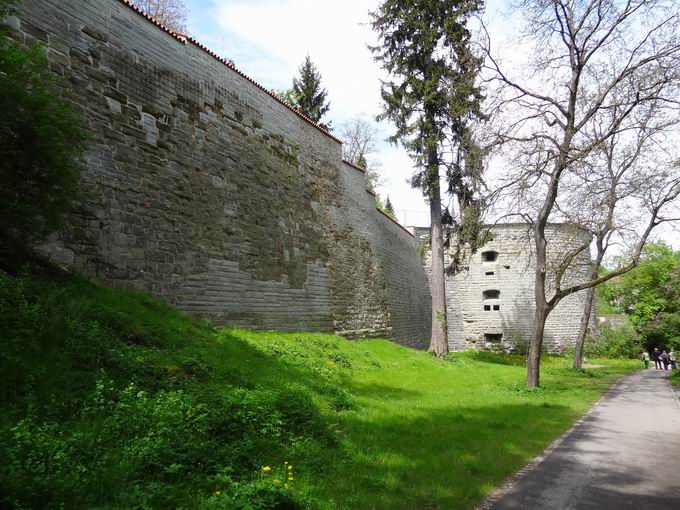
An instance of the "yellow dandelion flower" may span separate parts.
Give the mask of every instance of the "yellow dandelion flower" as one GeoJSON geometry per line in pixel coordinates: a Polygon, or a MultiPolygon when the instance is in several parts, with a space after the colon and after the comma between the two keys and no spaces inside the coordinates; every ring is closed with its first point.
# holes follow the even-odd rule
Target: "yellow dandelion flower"
{"type": "Polygon", "coordinates": [[[295,479],[292,477],[288,477],[288,481],[292,481],[295,479]]]}
{"type": "Polygon", "coordinates": [[[215,492],[214,494],[218,496],[221,494],[221,491],[215,491],[215,492]]]}
{"type": "Polygon", "coordinates": [[[263,472],[267,472],[271,471],[271,467],[267,466],[263,466],[262,469],[263,472]]]}
{"type": "Polygon", "coordinates": [[[274,484],[279,484],[280,482],[280,480],[276,479],[275,479],[271,482],[274,484]]]}
{"type": "Polygon", "coordinates": [[[288,489],[288,483],[285,483],[284,485],[284,489],[288,489]]]}
{"type": "Polygon", "coordinates": [[[292,470],[293,468],[292,464],[291,466],[290,464],[288,467],[288,470],[292,470]]]}

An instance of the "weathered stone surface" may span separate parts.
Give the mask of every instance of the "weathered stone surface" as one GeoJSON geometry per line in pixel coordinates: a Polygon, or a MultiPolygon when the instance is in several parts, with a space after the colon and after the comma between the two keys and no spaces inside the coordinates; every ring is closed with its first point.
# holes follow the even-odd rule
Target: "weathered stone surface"
{"type": "MultiPolygon", "coordinates": [[[[446,285],[449,345],[452,350],[475,348],[501,350],[525,350],[531,334],[534,310],[534,277],[535,259],[532,233],[528,225],[520,224],[495,225],[491,231],[494,238],[470,258],[468,270],[447,278],[446,285]],[[485,252],[496,252],[496,261],[484,261],[485,252]],[[499,298],[494,298],[494,291],[499,291],[499,298]]],[[[578,292],[562,300],[549,317],[545,328],[544,349],[550,352],[560,352],[574,343],[577,337],[585,300],[585,292],[578,292]]],[[[548,247],[548,279],[550,285],[551,263],[561,259],[566,252],[583,243],[585,232],[563,225],[550,225],[547,229],[548,247]]],[[[580,254],[570,265],[563,286],[588,279],[591,269],[590,253],[586,251],[580,254]]],[[[417,236],[422,239],[429,236],[429,228],[418,228],[417,236]]],[[[431,256],[428,252],[427,265],[431,256]]]]}
{"type": "Polygon", "coordinates": [[[337,331],[353,336],[387,335],[403,344],[425,345],[429,336],[429,294],[426,277],[415,250],[415,239],[376,210],[372,198],[364,190],[364,174],[341,162],[341,146],[336,140],[317,129],[249,80],[190,41],[178,40],[118,0],[23,0],[21,21],[11,20],[17,37],[26,44],[45,42],[52,70],[65,78],[65,94],[82,114],[94,137],[85,158],[88,165],[82,179],[88,195],[79,210],[71,216],[68,229],[45,247],[56,257],[107,283],[149,291],[189,312],[229,325],[270,329],[337,331]]]}

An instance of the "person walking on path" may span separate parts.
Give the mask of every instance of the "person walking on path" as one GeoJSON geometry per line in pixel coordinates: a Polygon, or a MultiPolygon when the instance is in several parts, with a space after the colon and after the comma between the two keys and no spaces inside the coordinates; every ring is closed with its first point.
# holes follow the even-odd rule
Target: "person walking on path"
{"type": "Polygon", "coordinates": [[[667,370],[668,370],[669,360],[669,356],[665,349],[660,356],[660,358],[663,364],[664,369],[667,370]]]}
{"type": "Polygon", "coordinates": [[[654,361],[655,365],[655,369],[660,369],[662,368],[662,364],[659,351],[658,348],[654,348],[654,350],[652,354],[652,358],[654,361]]]}
{"type": "Polygon", "coordinates": [[[677,370],[677,360],[674,351],[670,351],[669,354],[669,358],[671,366],[671,369],[675,370],[676,368],[677,370]]]}
{"type": "Polygon", "coordinates": [[[644,364],[644,368],[647,369],[649,366],[650,357],[648,352],[646,350],[644,351],[643,352],[641,358],[644,364]]]}

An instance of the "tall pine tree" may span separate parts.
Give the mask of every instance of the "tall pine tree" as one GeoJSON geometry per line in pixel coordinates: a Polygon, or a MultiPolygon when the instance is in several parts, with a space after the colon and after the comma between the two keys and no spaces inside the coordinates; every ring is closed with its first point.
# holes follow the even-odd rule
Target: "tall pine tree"
{"type": "Polygon", "coordinates": [[[384,211],[387,215],[396,220],[396,215],[393,206],[389,197],[388,195],[385,203],[384,210],[384,211]]]}
{"type": "Polygon", "coordinates": [[[378,9],[371,13],[372,26],[379,36],[379,45],[371,49],[375,57],[389,73],[389,79],[382,84],[383,113],[379,117],[393,121],[397,132],[390,138],[393,143],[401,143],[408,151],[416,167],[412,182],[413,187],[420,187],[430,204],[432,263],[432,333],[429,350],[437,357],[448,353],[444,269],[444,249],[440,179],[440,168],[445,168],[449,192],[457,196],[461,215],[474,203],[473,188],[479,177],[478,156],[468,158],[468,150],[473,148],[469,127],[470,120],[481,117],[481,93],[475,82],[481,62],[470,50],[470,33],[466,26],[468,19],[482,8],[483,0],[383,0],[378,9]]]}
{"type": "Polygon", "coordinates": [[[322,123],[321,118],[328,112],[330,104],[326,101],[327,91],[321,87],[321,77],[315,66],[308,55],[299,69],[299,77],[293,79],[292,97],[296,103],[293,105],[305,115],[326,129],[331,129],[330,123],[322,123]]]}

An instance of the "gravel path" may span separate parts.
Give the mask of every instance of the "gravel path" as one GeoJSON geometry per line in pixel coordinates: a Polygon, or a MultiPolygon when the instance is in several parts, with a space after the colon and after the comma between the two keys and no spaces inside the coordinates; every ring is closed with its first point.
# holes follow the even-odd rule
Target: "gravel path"
{"type": "Polygon", "coordinates": [[[639,371],[624,377],[601,399],[594,409],[563,438],[559,444],[542,459],[510,482],[499,495],[483,504],[485,509],[553,509],[557,510],[578,509],[617,510],[625,509],[680,510],[680,404],[667,379],[668,372],[652,369],[639,371]]]}

